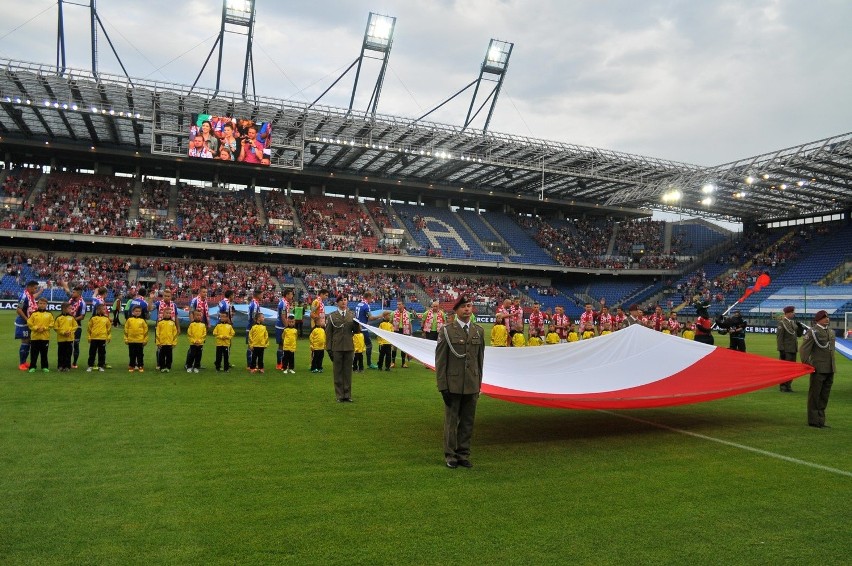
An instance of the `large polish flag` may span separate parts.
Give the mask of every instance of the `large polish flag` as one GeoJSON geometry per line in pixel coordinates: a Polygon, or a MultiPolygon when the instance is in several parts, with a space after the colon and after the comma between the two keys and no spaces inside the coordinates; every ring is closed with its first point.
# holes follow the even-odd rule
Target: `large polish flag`
{"type": "MultiPolygon", "coordinates": [[[[762,356],[725,349],[665,334],[638,325],[634,325],[614,333],[575,343],[519,348],[485,347],[482,394],[517,403],[559,408],[582,409],[620,409],[661,407],[702,402],[741,394],[778,384],[812,372],[813,368],[806,364],[776,360],[762,356]]],[[[430,367],[434,367],[436,342],[384,331],[370,326],[364,326],[371,331],[430,367]]]]}

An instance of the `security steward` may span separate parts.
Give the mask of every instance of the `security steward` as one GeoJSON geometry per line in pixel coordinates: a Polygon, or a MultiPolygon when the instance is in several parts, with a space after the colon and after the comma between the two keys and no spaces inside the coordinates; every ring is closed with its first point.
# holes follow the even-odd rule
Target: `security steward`
{"type": "MultiPolygon", "coordinates": [[[[783,310],[783,314],[778,323],[776,335],[777,348],[780,360],[795,362],[799,346],[798,342],[798,338],[802,336],[804,332],[804,325],[794,319],[795,315],[795,310],[794,306],[786,306],[783,310]]],[[[780,391],[786,393],[792,393],[792,380],[780,383],[779,387],[780,391]]]]}
{"type": "Polygon", "coordinates": [[[351,388],[354,352],[353,333],[360,333],[360,327],[355,321],[353,312],[347,308],[347,297],[338,294],[336,301],[337,311],[333,312],[326,316],[326,347],[333,364],[333,375],[336,400],[340,403],[352,403],[351,388]]]}
{"type": "Polygon", "coordinates": [[[805,333],[799,352],[801,361],[814,367],[815,372],[811,374],[807,405],[808,425],[817,428],[830,428],[825,422],[825,410],[827,406],[835,372],[835,337],[833,332],[829,327],[829,318],[826,310],[819,310],[814,317],[814,325],[805,333]]]}
{"type": "Polygon", "coordinates": [[[454,305],[455,320],[445,325],[439,333],[435,353],[435,366],[438,389],[442,395],[445,406],[444,433],[444,452],[446,467],[454,469],[458,467],[473,468],[470,457],[472,435],[476,408],[480,392],[484,357],[485,337],[482,327],[472,322],[471,318],[473,305],[469,298],[462,295],[454,305]]]}

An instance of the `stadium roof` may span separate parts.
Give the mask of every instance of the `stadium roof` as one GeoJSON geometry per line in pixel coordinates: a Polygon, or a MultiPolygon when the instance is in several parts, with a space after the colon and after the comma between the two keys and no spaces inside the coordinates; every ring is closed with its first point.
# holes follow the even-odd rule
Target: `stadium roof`
{"type": "Polygon", "coordinates": [[[579,145],[379,114],[371,114],[268,97],[244,100],[240,94],[106,74],[70,69],[61,72],[54,66],[0,59],[0,132],[4,137],[51,141],[65,141],[184,157],[189,123],[193,112],[272,122],[272,166],[325,174],[332,173],[439,185],[452,189],[482,189],[497,195],[523,196],[584,202],[605,207],[655,208],[739,221],[764,221],[848,210],[852,205],[852,132],[713,167],[709,167],[579,145]]]}

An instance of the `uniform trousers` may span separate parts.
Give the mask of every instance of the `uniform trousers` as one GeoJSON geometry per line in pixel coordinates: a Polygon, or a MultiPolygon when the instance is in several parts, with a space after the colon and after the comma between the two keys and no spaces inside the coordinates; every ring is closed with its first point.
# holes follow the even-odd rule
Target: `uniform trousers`
{"type": "Polygon", "coordinates": [[[385,370],[390,368],[392,353],[392,348],[391,344],[382,344],[379,348],[378,366],[380,369],[384,366],[385,370]]]}
{"type": "Polygon", "coordinates": [[[812,373],[810,377],[810,384],[808,394],[808,425],[814,425],[821,426],[825,425],[825,410],[827,406],[831,389],[833,384],[834,373],[812,373]]]}
{"type": "Polygon", "coordinates": [[[105,368],[106,346],[106,340],[91,340],[90,342],[88,360],[88,367],[95,367],[95,360],[97,355],[97,367],[105,368]]]}
{"type": "Polygon", "coordinates": [[[354,356],[354,351],[331,351],[330,354],[333,365],[333,377],[334,381],[335,395],[338,400],[347,399],[351,399],[352,368],[354,356]]]}
{"type": "MultiPolygon", "coordinates": [[[[785,361],[791,361],[795,362],[797,354],[794,352],[779,352],[779,359],[785,361]]],[[[779,386],[780,391],[785,392],[789,391],[792,392],[792,379],[782,383],[779,386]]]]}
{"type": "Polygon", "coordinates": [[[445,404],[444,441],[445,458],[449,461],[468,460],[470,456],[471,441],[475,415],[479,394],[459,394],[449,393],[445,404]]]}

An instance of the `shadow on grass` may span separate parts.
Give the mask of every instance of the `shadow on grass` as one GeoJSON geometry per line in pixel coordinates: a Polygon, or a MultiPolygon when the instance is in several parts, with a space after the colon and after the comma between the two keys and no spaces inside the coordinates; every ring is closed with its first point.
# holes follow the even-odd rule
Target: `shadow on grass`
{"type": "Polygon", "coordinates": [[[688,414],[680,412],[644,411],[633,412],[627,411],[610,413],[598,411],[548,411],[535,414],[513,415],[483,415],[477,418],[477,443],[485,445],[515,443],[546,442],[554,441],[619,437],[654,436],[672,433],[668,430],[632,419],[639,419],[664,426],[712,436],[717,431],[728,429],[743,429],[756,428],[777,423],[771,417],[758,414],[688,414]]]}

